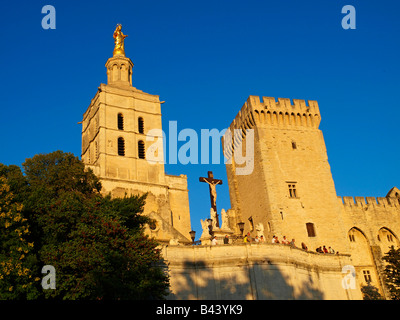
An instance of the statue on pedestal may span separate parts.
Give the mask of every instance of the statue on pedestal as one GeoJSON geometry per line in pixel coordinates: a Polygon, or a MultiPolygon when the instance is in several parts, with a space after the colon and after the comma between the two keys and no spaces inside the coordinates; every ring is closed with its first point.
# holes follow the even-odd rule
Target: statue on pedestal
{"type": "Polygon", "coordinates": [[[226,211],[224,210],[226,209],[222,209],[221,211],[222,225],[221,229],[226,230],[231,230],[229,224],[229,217],[226,211]]]}
{"type": "Polygon", "coordinates": [[[218,223],[218,217],[216,212],[212,207],[210,210],[210,216],[212,220],[212,225],[214,231],[217,228],[219,228],[218,223]]]}
{"type": "Polygon", "coordinates": [[[113,52],[113,56],[117,55],[121,55],[125,56],[124,45],[124,40],[127,36],[128,35],[124,35],[121,30],[122,28],[121,24],[118,24],[113,34],[114,41],[115,43],[115,47],[113,52]]]}
{"type": "MultiPolygon", "coordinates": [[[[220,227],[217,210],[216,203],[217,194],[216,191],[216,185],[220,184],[221,185],[222,184],[222,180],[218,179],[214,179],[212,171],[208,171],[208,177],[200,177],[199,180],[201,182],[206,182],[209,186],[210,197],[211,203],[211,207],[215,212],[215,217],[216,227],[220,227]]],[[[214,220],[213,214],[211,217],[214,220]]]]}
{"type": "Polygon", "coordinates": [[[209,231],[208,224],[207,220],[205,220],[203,221],[202,219],[200,220],[202,228],[202,233],[201,238],[206,237],[210,236],[209,235],[209,231]]]}

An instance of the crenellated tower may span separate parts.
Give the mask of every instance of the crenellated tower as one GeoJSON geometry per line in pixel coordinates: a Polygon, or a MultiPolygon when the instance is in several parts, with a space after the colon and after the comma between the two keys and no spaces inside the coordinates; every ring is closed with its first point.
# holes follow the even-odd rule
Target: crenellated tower
{"type": "Polygon", "coordinates": [[[390,246],[399,247],[400,222],[400,190],[394,186],[385,197],[337,197],[323,136],[319,126],[321,119],[318,102],[293,99],[293,104],[290,99],[263,97],[250,96],[232,122],[223,139],[224,153],[228,161],[226,167],[232,208],[231,225],[236,227],[236,232],[239,233],[238,222],[245,222],[245,233],[250,231],[253,236],[261,231],[269,242],[274,234],[281,240],[285,235],[288,240],[294,239],[298,248],[303,243],[312,251],[321,246],[331,247],[337,252],[349,254],[351,261],[350,267],[355,271],[358,289],[369,282],[377,287],[382,295],[389,296],[382,277],[384,266],[381,257],[388,251],[390,246]],[[246,154],[247,161],[238,161],[234,154],[246,154]],[[251,170],[241,170],[243,166],[250,166],[251,170]]]}
{"type": "Polygon", "coordinates": [[[244,232],[252,231],[261,223],[264,228],[264,235],[270,240],[274,234],[281,239],[285,235],[290,241],[293,237],[299,247],[303,241],[310,249],[320,245],[334,245],[336,250],[347,253],[348,247],[345,241],[346,232],[343,227],[341,209],[338,203],[323,136],[319,128],[321,118],[317,102],[294,99],[292,104],[290,99],[264,97],[250,96],[230,125],[230,131],[237,133],[232,135],[232,142],[223,140],[224,146],[232,155],[230,164],[226,165],[232,207],[236,214],[233,223],[246,222],[244,232]],[[251,142],[254,146],[253,169],[250,174],[238,174],[240,166],[235,160],[235,152],[242,148],[242,153],[246,153],[246,145],[251,142]],[[253,130],[254,135],[250,135],[248,130],[253,130]]]}

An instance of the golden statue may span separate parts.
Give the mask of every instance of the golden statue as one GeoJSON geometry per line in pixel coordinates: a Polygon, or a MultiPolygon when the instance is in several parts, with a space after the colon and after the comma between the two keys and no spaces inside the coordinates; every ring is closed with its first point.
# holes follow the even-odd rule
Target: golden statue
{"type": "Polygon", "coordinates": [[[113,56],[117,55],[121,55],[125,56],[124,45],[124,40],[127,36],[128,35],[124,35],[121,30],[122,28],[121,24],[118,24],[113,34],[114,41],[115,43],[115,47],[113,52],[113,56]]]}

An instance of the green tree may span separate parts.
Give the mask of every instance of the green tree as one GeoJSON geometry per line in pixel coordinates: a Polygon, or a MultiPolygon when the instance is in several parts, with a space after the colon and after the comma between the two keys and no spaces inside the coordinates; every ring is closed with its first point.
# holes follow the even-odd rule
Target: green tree
{"type": "Polygon", "coordinates": [[[370,283],[372,282],[368,282],[367,285],[362,286],[361,290],[363,295],[363,300],[382,300],[383,298],[379,292],[378,288],[377,288],[370,283]]]}
{"type": "Polygon", "coordinates": [[[85,199],[79,194],[74,193],[64,197],[50,213],[56,218],[46,228],[46,233],[53,234],[46,241],[40,253],[40,257],[44,264],[50,264],[54,266],[57,272],[57,290],[45,292],[50,296],[68,299],[134,299],[163,298],[168,288],[168,279],[155,264],[161,259],[156,242],[143,235],[139,220],[148,221],[136,213],[130,213],[130,223],[135,227],[127,228],[125,219],[120,217],[120,204],[126,205],[130,203],[134,206],[144,198],[130,197],[114,200],[109,197],[94,196],[90,199],[85,199]],[[76,218],[73,226],[65,222],[64,217],[75,213],[76,218]]]}
{"type": "Polygon", "coordinates": [[[32,253],[34,244],[26,239],[29,232],[29,227],[27,221],[21,214],[23,205],[16,202],[5,177],[0,176],[0,300],[11,299],[32,299],[39,296],[34,283],[40,280],[35,274],[35,266],[36,260],[32,253]]]}
{"type": "Polygon", "coordinates": [[[396,300],[400,300],[400,248],[396,249],[392,245],[390,249],[383,257],[383,260],[387,263],[384,270],[385,278],[385,282],[388,288],[391,295],[391,299],[396,300]]]}
{"type": "Polygon", "coordinates": [[[40,290],[45,298],[68,299],[145,299],[149,298],[160,299],[164,298],[169,287],[169,279],[159,266],[161,257],[157,242],[144,235],[144,226],[151,220],[142,214],[146,196],[127,196],[122,199],[113,199],[109,196],[101,196],[101,183],[90,169],[86,170],[82,162],[72,154],[58,151],[52,153],[37,155],[23,163],[25,175],[22,180],[15,167],[8,171],[11,184],[19,187],[23,194],[24,214],[30,223],[32,240],[35,244],[35,251],[38,261],[38,267],[51,264],[56,269],[56,290],[40,290]]]}

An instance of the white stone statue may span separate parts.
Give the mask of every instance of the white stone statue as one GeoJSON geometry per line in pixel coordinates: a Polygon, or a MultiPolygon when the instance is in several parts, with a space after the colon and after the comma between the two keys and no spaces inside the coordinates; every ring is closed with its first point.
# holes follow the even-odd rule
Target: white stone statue
{"type": "Polygon", "coordinates": [[[258,225],[257,223],[255,227],[257,234],[257,236],[260,237],[261,235],[264,236],[264,227],[262,223],[258,223],[258,225]]]}
{"type": "Polygon", "coordinates": [[[226,209],[222,209],[221,212],[221,218],[222,222],[221,229],[226,230],[231,230],[229,226],[229,217],[226,211],[224,210],[226,209]]]}
{"type": "Polygon", "coordinates": [[[208,238],[210,236],[209,233],[208,223],[207,220],[204,220],[204,222],[201,218],[200,220],[202,228],[202,233],[201,238],[207,237],[208,238]]]}
{"type": "Polygon", "coordinates": [[[210,208],[210,216],[212,220],[212,224],[213,230],[217,229],[216,224],[217,226],[217,214],[213,208],[210,208]]]}

